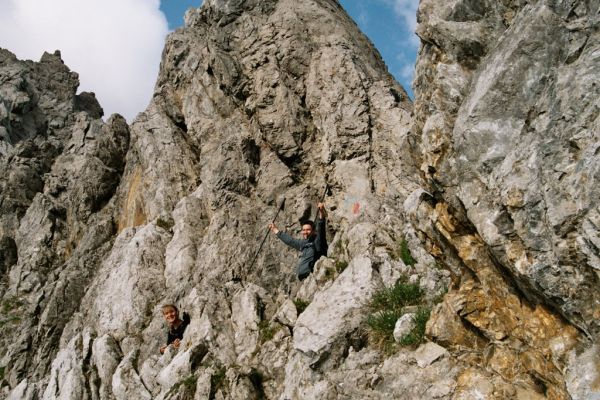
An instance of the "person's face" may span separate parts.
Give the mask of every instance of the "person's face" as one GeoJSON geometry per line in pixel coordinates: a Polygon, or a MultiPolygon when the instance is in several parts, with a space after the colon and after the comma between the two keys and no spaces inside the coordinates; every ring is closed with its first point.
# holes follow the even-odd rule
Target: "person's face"
{"type": "Polygon", "coordinates": [[[301,229],[302,237],[305,239],[309,238],[312,235],[313,231],[312,226],[309,224],[305,224],[303,225],[302,226],[302,231],[301,229]]]}
{"type": "Polygon", "coordinates": [[[167,323],[172,324],[177,321],[178,317],[178,315],[177,311],[173,308],[167,308],[167,309],[163,311],[163,315],[167,323]]]}

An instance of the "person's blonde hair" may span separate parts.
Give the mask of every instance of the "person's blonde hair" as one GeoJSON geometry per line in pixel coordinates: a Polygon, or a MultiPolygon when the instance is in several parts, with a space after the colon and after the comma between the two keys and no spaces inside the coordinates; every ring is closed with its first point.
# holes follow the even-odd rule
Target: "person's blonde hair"
{"type": "Polygon", "coordinates": [[[161,308],[161,310],[163,313],[164,314],[166,310],[171,308],[174,309],[177,315],[179,314],[179,311],[176,305],[172,304],[164,304],[161,308]]]}

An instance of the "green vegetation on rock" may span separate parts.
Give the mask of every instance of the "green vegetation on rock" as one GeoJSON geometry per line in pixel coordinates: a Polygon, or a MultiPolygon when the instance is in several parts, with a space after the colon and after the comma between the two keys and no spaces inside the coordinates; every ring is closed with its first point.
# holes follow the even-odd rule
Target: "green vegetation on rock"
{"type": "Polygon", "coordinates": [[[416,345],[420,344],[423,340],[425,331],[425,327],[430,314],[430,308],[424,301],[424,292],[418,285],[400,281],[390,288],[384,288],[375,293],[371,300],[370,307],[372,311],[368,316],[366,321],[368,328],[370,342],[376,347],[385,353],[391,353],[397,346],[394,339],[393,334],[396,322],[402,315],[406,314],[406,307],[413,306],[418,306],[414,319],[415,321],[415,327],[404,337],[400,340],[399,345],[403,346],[416,345]]]}
{"type": "Polygon", "coordinates": [[[261,344],[266,342],[272,339],[277,331],[280,329],[280,326],[271,324],[268,320],[263,320],[258,323],[259,333],[259,339],[261,344]]]}
{"type": "Polygon", "coordinates": [[[311,303],[309,302],[301,299],[297,299],[293,301],[296,308],[297,312],[298,315],[302,313],[308,306],[311,303]]]}

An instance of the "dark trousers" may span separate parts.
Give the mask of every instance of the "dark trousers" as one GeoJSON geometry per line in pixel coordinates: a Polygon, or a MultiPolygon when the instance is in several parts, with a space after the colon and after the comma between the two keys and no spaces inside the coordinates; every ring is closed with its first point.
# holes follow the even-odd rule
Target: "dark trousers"
{"type": "Polygon", "coordinates": [[[310,272],[309,272],[299,275],[298,276],[299,281],[302,281],[307,278],[310,274],[310,272]]]}

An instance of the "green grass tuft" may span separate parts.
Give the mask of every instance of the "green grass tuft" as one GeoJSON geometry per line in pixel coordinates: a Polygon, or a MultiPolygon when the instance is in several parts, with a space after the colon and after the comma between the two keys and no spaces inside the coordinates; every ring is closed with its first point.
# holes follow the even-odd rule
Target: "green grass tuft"
{"type": "Polygon", "coordinates": [[[186,390],[190,390],[195,392],[196,385],[197,381],[197,377],[194,375],[190,375],[182,381],[182,385],[184,386],[186,390]]]}
{"type": "Polygon", "coordinates": [[[0,327],[4,327],[7,325],[16,325],[20,324],[21,320],[21,314],[19,310],[24,304],[21,300],[14,296],[12,297],[8,297],[2,300],[0,311],[0,327]]]}
{"type": "Polygon", "coordinates": [[[396,349],[396,344],[393,337],[393,333],[396,322],[402,315],[400,312],[392,310],[385,311],[378,311],[369,315],[367,318],[368,334],[369,342],[385,354],[390,354],[396,349]]]}
{"type": "Polygon", "coordinates": [[[399,253],[399,257],[403,262],[404,264],[408,266],[412,266],[416,264],[417,262],[413,257],[408,246],[407,240],[403,239],[400,243],[399,253]]]}
{"type": "Polygon", "coordinates": [[[14,296],[13,297],[9,297],[5,298],[2,302],[2,309],[1,309],[3,314],[6,314],[19,308],[24,304],[21,300],[14,296]]]}
{"type": "Polygon", "coordinates": [[[211,375],[211,388],[209,398],[214,399],[217,392],[222,389],[227,385],[226,370],[224,367],[220,367],[211,375]]]}
{"type": "Polygon", "coordinates": [[[386,310],[382,311],[378,311],[369,315],[367,319],[367,324],[372,331],[378,335],[388,336],[393,335],[394,328],[397,321],[401,316],[401,312],[393,310],[386,310]]]}
{"type": "Polygon", "coordinates": [[[333,268],[326,267],[328,268],[325,269],[324,276],[327,280],[330,280],[334,278],[335,276],[335,272],[333,268]]]}
{"type": "Polygon", "coordinates": [[[165,230],[170,231],[172,227],[173,229],[174,224],[175,224],[173,219],[171,218],[165,219],[161,217],[159,217],[158,219],[157,217],[156,224],[157,226],[162,228],[165,230]]]}
{"type": "Polygon", "coordinates": [[[340,274],[349,266],[348,262],[343,260],[337,260],[335,264],[335,268],[337,273],[340,274]]]}
{"type": "Polygon", "coordinates": [[[298,315],[302,313],[308,306],[310,303],[310,302],[300,299],[295,299],[294,302],[297,312],[298,315]]]}
{"type": "Polygon", "coordinates": [[[179,393],[177,398],[182,399],[193,399],[194,395],[195,395],[197,378],[195,375],[191,375],[181,380],[171,387],[167,394],[167,397],[172,394],[179,393]]]}
{"type": "Polygon", "coordinates": [[[417,345],[423,342],[425,334],[426,324],[429,319],[431,310],[427,307],[421,307],[415,314],[414,321],[416,325],[411,332],[406,335],[400,340],[399,344],[402,346],[408,346],[417,345]]]}
{"type": "Polygon", "coordinates": [[[375,293],[371,301],[371,308],[377,311],[384,310],[391,310],[401,312],[403,307],[411,305],[416,305],[421,302],[424,294],[423,290],[416,284],[412,284],[404,282],[399,282],[390,288],[385,288],[375,293]]]}
{"type": "Polygon", "coordinates": [[[344,254],[344,253],[347,248],[348,244],[348,240],[346,239],[339,239],[335,244],[335,254],[339,255],[344,254]]]}
{"type": "Polygon", "coordinates": [[[263,320],[258,323],[259,332],[259,339],[261,344],[266,342],[272,339],[277,331],[279,331],[280,327],[278,326],[271,325],[268,320],[263,320]]]}
{"type": "MultiPolygon", "coordinates": [[[[386,354],[393,352],[397,347],[393,334],[396,322],[404,313],[404,308],[408,306],[421,305],[424,301],[424,292],[418,285],[405,282],[399,282],[391,288],[384,288],[375,293],[371,301],[370,305],[372,312],[367,318],[366,322],[368,327],[369,341],[377,348],[386,354]]],[[[415,318],[416,327],[400,341],[399,346],[407,346],[417,344],[423,341],[426,324],[429,318],[430,310],[427,306],[418,308],[415,318]]]]}

